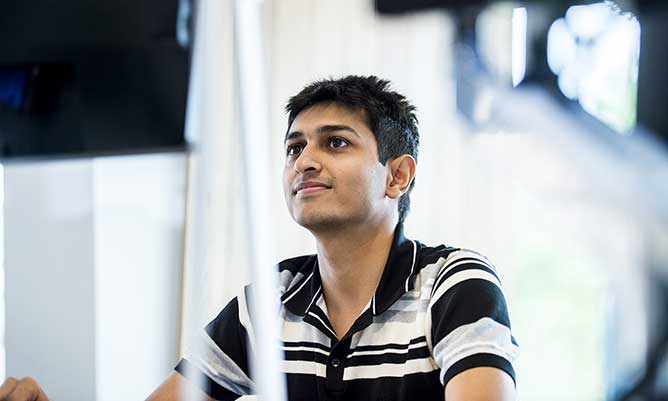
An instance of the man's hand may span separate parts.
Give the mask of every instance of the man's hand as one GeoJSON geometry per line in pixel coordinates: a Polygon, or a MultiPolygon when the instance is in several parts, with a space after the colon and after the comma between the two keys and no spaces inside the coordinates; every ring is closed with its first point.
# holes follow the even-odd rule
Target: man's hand
{"type": "Polygon", "coordinates": [[[9,376],[0,387],[0,401],[50,401],[34,379],[28,377],[20,380],[9,376]]]}

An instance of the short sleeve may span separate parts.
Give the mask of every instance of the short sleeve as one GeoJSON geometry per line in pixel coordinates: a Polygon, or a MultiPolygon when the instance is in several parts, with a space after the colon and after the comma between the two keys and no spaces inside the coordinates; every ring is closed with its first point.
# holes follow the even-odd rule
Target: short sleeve
{"type": "Polygon", "coordinates": [[[211,397],[221,401],[236,400],[245,395],[251,394],[253,384],[250,378],[248,360],[248,333],[240,319],[240,305],[238,298],[234,298],[201,332],[194,336],[191,346],[174,369],[189,379],[194,381],[211,397]]]}
{"type": "Polygon", "coordinates": [[[466,370],[477,367],[495,367],[508,373],[515,383],[516,379],[513,363],[519,354],[519,348],[512,334],[507,305],[496,270],[489,260],[477,253],[465,250],[458,250],[449,255],[436,277],[432,291],[429,306],[428,328],[431,340],[433,358],[441,370],[440,377],[443,387],[456,375],[466,370]]]}

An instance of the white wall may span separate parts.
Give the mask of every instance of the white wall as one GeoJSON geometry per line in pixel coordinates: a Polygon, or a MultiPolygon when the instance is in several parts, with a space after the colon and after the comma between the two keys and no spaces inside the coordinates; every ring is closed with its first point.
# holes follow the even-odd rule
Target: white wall
{"type": "Polygon", "coordinates": [[[144,399],[169,373],[177,359],[180,267],[182,263],[183,221],[185,190],[185,154],[164,154],[19,164],[5,166],[4,250],[5,254],[6,332],[6,374],[15,377],[34,376],[51,399],[72,401],[144,399]]]}
{"type": "Polygon", "coordinates": [[[87,401],[95,399],[95,332],[93,220],[93,171],[90,159],[73,161],[12,165],[5,167],[5,301],[6,309],[5,338],[7,374],[15,377],[32,376],[40,382],[49,396],[55,400],[87,401]]]}
{"type": "Polygon", "coordinates": [[[185,155],[181,154],[98,158],[93,163],[95,294],[96,401],[134,400],[143,399],[161,383],[174,367],[177,358],[180,281],[182,255],[185,188],[185,155]]]}

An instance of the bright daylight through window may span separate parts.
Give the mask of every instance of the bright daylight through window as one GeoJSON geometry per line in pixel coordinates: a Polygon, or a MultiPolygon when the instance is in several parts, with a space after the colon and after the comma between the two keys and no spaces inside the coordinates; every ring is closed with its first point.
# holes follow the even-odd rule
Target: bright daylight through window
{"type": "Polygon", "coordinates": [[[558,84],[561,91],[568,98],[579,102],[583,109],[606,124],[619,133],[629,132],[635,125],[636,121],[639,52],[640,48],[640,26],[638,21],[631,13],[622,13],[613,1],[593,4],[573,6],[569,8],[564,18],[560,18],[553,23],[548,34],[548,63],[550,68],[558,77],[558,84]]]}

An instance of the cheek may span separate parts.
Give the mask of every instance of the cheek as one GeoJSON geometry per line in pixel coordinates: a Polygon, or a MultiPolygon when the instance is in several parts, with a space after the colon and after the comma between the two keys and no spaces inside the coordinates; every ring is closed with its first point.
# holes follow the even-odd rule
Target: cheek
{"type": "Polygon", "coordinates": [[[373,196],[383,198],[385,197],[386,189],[386,179],[387,179],[385,166],[376,165],[376,168],[373,169],[372,184],[370,187],[373,188],[373,196]]]}
{"type": "Polygon", "coordinates": [[[373,199],[374,200],[385,195],[385,172],[384,168],[379,168],[377,164],[373,164],[371,165],[361,166],[356,179],[355,187],[359,196],[369,200],[373,199]]]}

